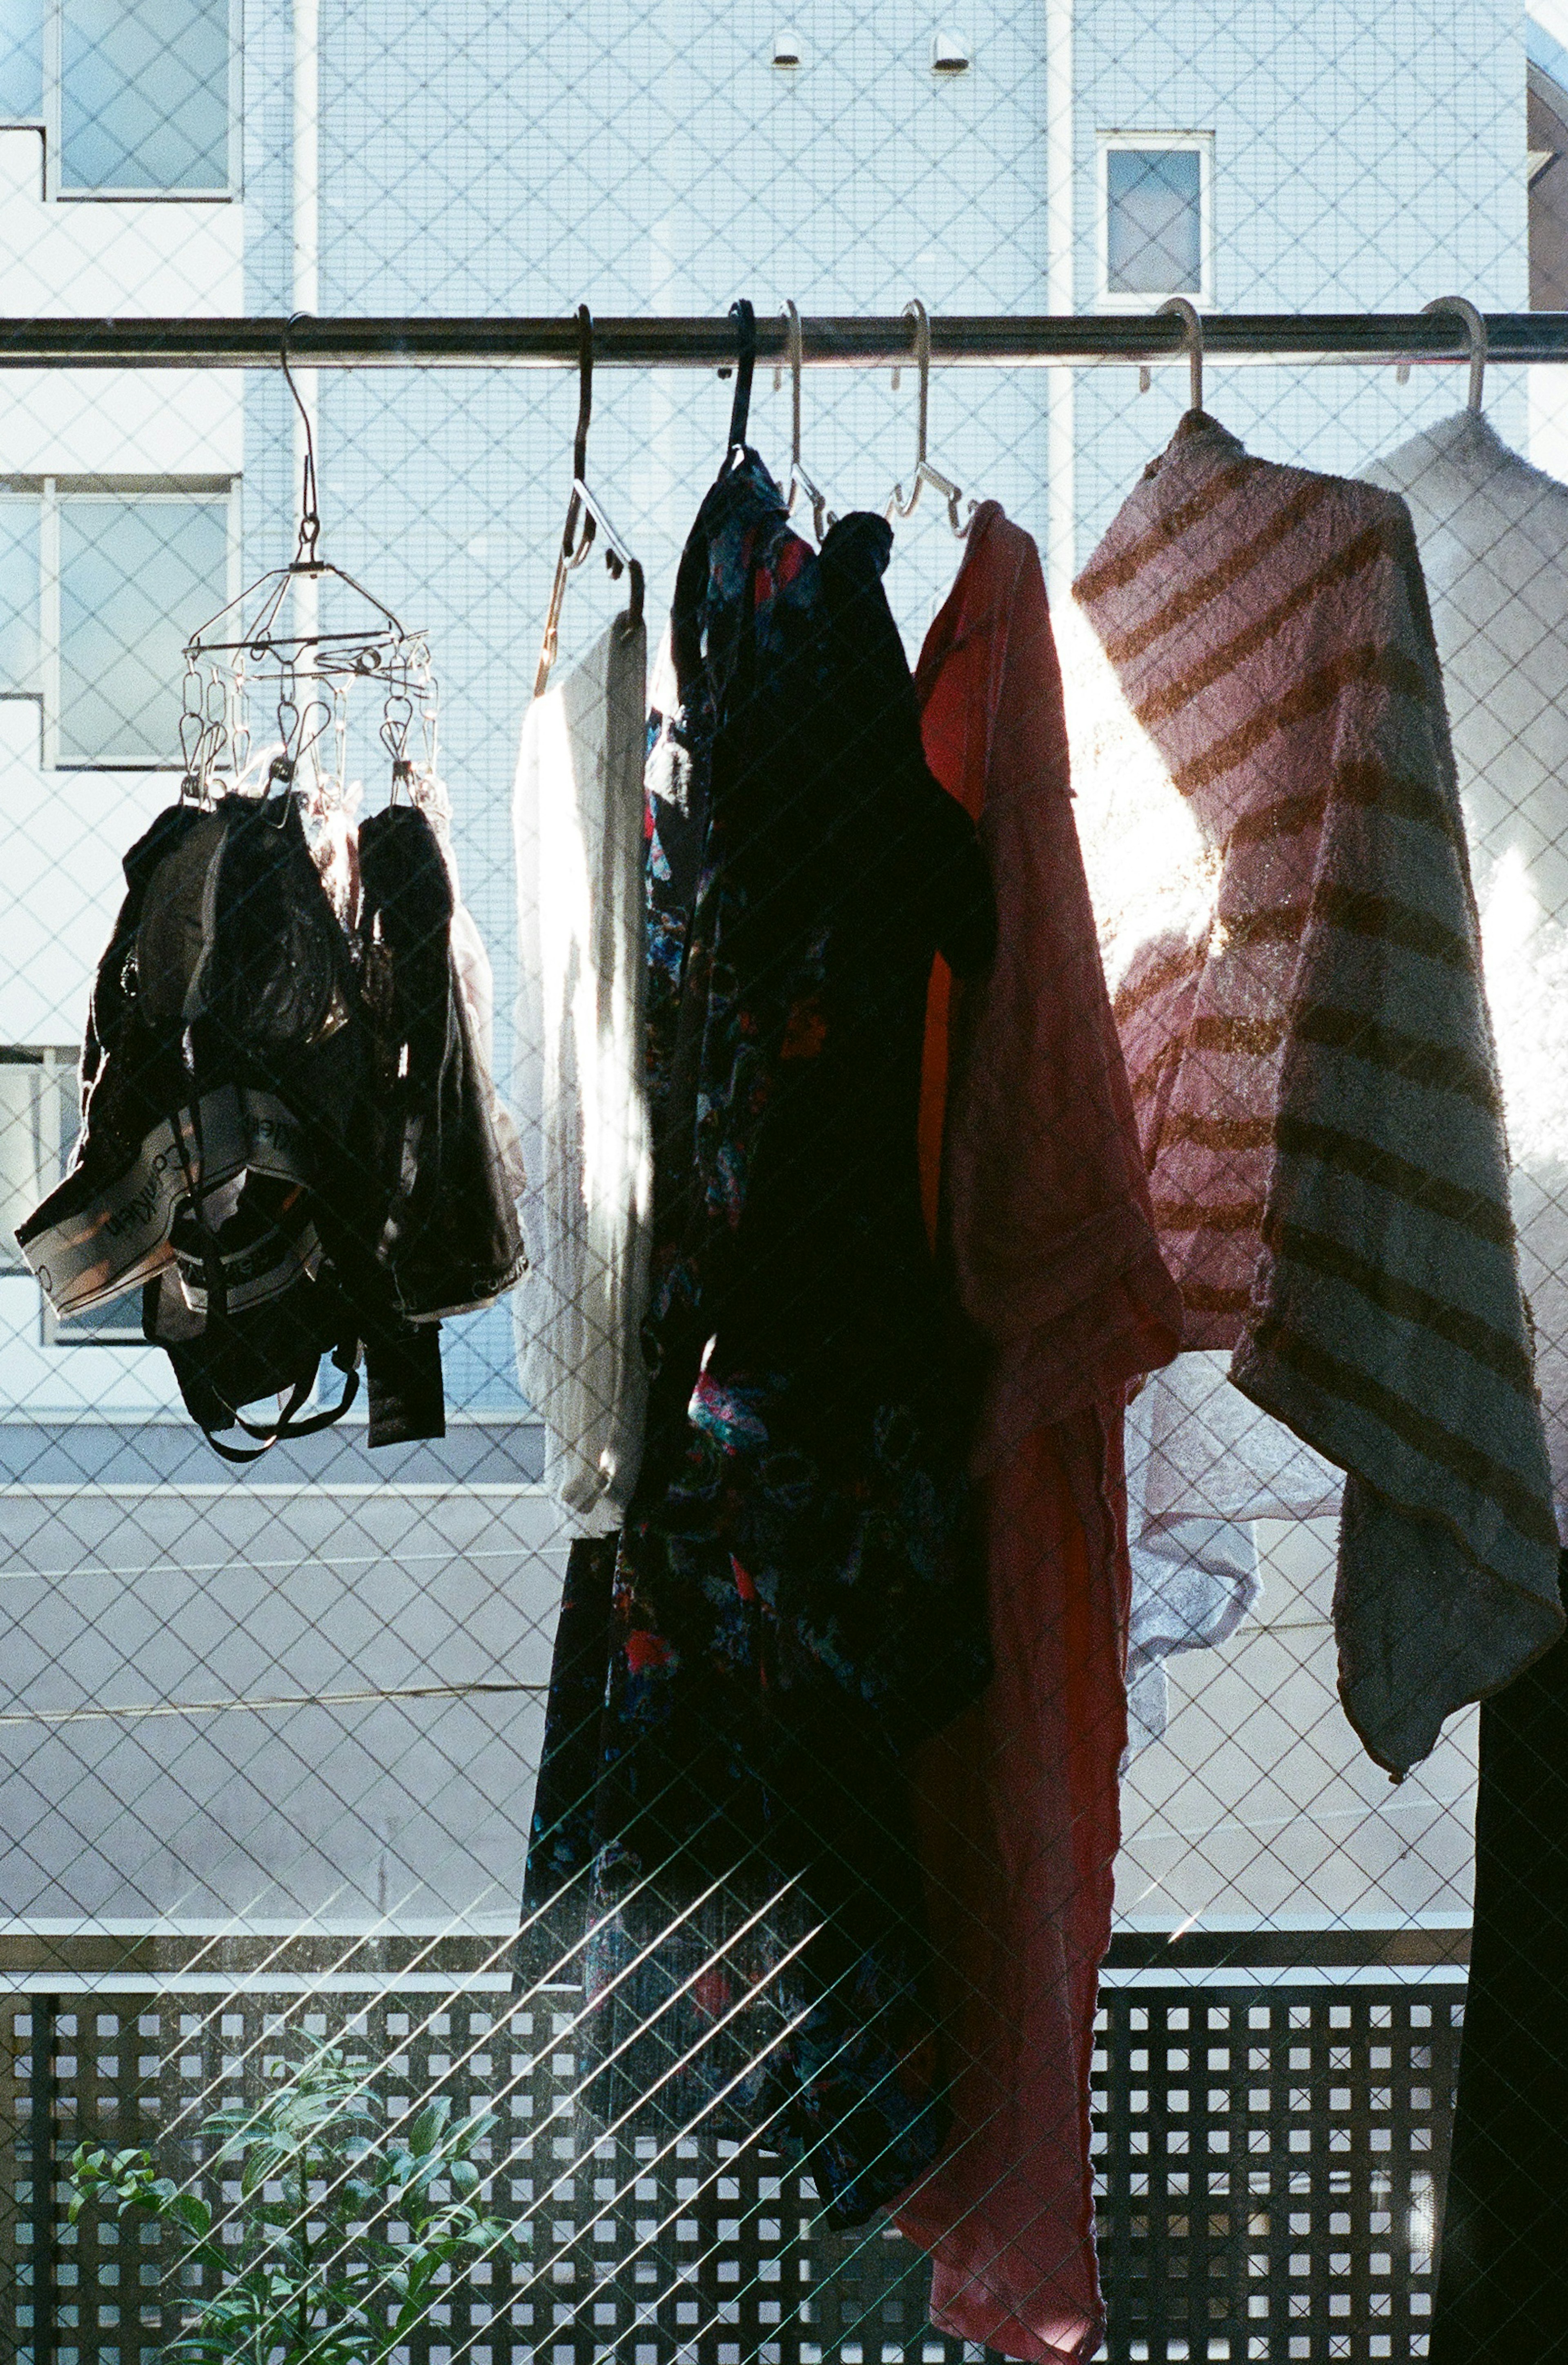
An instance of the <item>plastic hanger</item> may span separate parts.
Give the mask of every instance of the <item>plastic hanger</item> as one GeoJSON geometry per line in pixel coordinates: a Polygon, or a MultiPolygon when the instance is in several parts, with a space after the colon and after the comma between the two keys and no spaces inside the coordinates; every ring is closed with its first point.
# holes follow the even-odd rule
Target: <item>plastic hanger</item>
{"type": "Polygon", "coordinates": [[[911,517],[917,508],[924,487],[928,484],[946,502],[949,525],[957,537],[965,537],[980,504],[970,500],[969,518],[960,518],[961,488],[932,465],[927,456],[928,411],[931,343],[929,317],[922,301],[916,297],[904,307],[905,316],[914,319],[914,356],[918,372],[917,454],[908,499],[904,499],[902,480],[896,485],[884,514],[888,519],[911,517]]]}
{"type": "Polygon", "coordinates": [[[749,300],[742,297],[732,304],[728,314],[737,322],[737,357],[735,366],[735,380],[724,466],[726,471],[740,465],[745,451],[756,344],[755,308],[749,300]]]}
{"type": "Polygon", "coordinates": [[[787,320],[788,364],[791,382],[791,456],[786,500],[787,514],[793,514],[798,499],[803,495],[812,507],[814,536],[820,544],[826,527],[836,521],[824,495],[803,467],[801,457],[801,422],[802,338],[801,317],[793,300],[787,300],[784,309],[787,320]]]}
{"type": "Polygon", "coordinates": [[[1450,296],[1435,299],[1422,308],[1424,315],[1444,312],[1457,315],[1466,325],[1470,344],[1467,408],[1471,415],[1482,416],[1484,376],[1488,347],[1487,331],[1484,316],[1474,304],[1462,297],[1450,296]]]}
{"type": "Polygon", "coordinates": [[[1204,408],[1204,349],[1203,321],[1197,308],[1188,297],[1176,296],[1169,298],[1158,308],[1158,316],[1175,316],[1183,323],[1185,346],[1190,364],[1190,411],[1202,414],[1204,408]]]}

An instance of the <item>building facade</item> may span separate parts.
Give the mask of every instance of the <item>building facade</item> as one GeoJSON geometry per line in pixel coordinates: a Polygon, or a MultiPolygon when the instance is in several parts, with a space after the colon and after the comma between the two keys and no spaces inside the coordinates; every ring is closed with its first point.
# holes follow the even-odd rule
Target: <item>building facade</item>
{"type": "MultiPolygon", "coordinates": [[[[1526,28],[1513,6],[1181,0],[1153,16],[1131,0],[972,0],[963,15],[810,0],[787,31],[757,6],[694,0],[40,0],[10,12],[0,56],[0,313],[140,314],[717,313],[739,295],[810,312],[1139,310],[1177,291],[1222,311],[1406,309],[1454,291],[1495,309],[1529,301],[1526,28]]],[[[167,1365],[122,1307],[68,1337],[0,1240],[0,1479],[8,1559],[4,1613],[17,1701],[66,1721],[0,1732],[1,1917],[30,1928],[505,1927],[514,1910],[541,1723],[537,1698],[464,1687],[544,1680],[560,1556],[502,1314],[449,1326],[450,1439],[373,1462],[352,1426],[238,1476],[219,1468],[180,1415],[167,1365]],[[155,1723],[86,1710],[243,1701],[155,1723]]],[[[277,374],[0,372],[0,1118],[7,1227],[57,1172],[73,1137],[71,1069],[127,846],[177,788],[184,638],[292,547],[300,436],[277,374]]],[[[568,485],[574,387],[553,372],[323,372],[310,385],[326,553],[431,636],[464,884],[496,962],[505,1052],[514,922],[509,789],[568,485]]],[[[932,388],[932,456],[971,494],[998,496],[1045,544],[1058,587],[1178,419],[1185,376],[1161,369],[943,373],[932,388]]],[[[700,374],[600,381],[591,468],[660,600],[690,515],[721,455],[731,387],[700,374]]],[[[1211,369],[1210,408],[1266,454],[1349,470],[1456,406],[1453,372],[1211,369]]],[[[913,374],[814,372],[805,381],[804,453],[837,508],[882,504],[913,453],[913,374]]],[[[1459,1856],[1450,1845],[1433,1872],[1350,1855],[1323,1911],[1451,1912],[1459,1856]]],[[[1180,1874],[1149,1855],[1159,1912],[1282,1911],[1301,1867],[1180,1874]]],[[[925,512],[899,539],[890,592],[913,645],[952,573],[953,541],[925,512]]],[[[599,629],[613,594],[595,568],[568,592],[566,654],[599,629]]],[[[788,454],[789,395],[758,374],[752,432],[776,464],[788,454]]],[[[367,805],[385,794],[368,706],[353,742],[367,805]]],[[[1524,432],[1523,392],[1496,372],[1492,413],[1505,434],[1524,432]]],[[[1139,1813],[1175,1824],[1176,1777],[1152,1779],[1139,1813]]]]}

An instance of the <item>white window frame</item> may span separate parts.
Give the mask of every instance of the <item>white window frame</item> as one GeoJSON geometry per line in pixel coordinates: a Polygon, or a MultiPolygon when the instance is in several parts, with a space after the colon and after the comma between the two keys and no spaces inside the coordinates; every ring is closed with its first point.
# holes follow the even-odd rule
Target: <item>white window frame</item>
{"type": "Polygon", "coordinates": [[[70,204],[107,202],[230,204],[242,196],[243,0],[229,0],[229,92],[228,181],[223,187],[196,190],[137,187],[81,189],[61,185],[62,45],[61,0],[46,0],[43,42],[41,116],[31,118],[0,117],[0,129],[33,128],[42,134],[44,155],[44,194],[47,200],[70,204]]]}
{"type": "Polygon", "coordinates": [[[1202,130],[1148,130],[1117,129],[1096,133],[1096,308],[1114,313],[1141,314],[1154,311],[1174,293],[1187,295],[1200,309],[1215,306],[1214,132],[1202,130]],[[1199,196],[1200,288],[1142,293],[1112,290],[1109,284],[1109,156],[1113,151],[1128,150],[1196,152],[1200,162],[1199,196]]]}
{"type": "Polygon", "coordinates": [[[39,682],[31,689],[0,685],[0,697],[32,699],[40,708],[40,768],[46,770],[139,775],[182,770],[177,748],[163,759],[130,763],[62,763],[60,755],[61,685],[61,508],[62,500],[190,504],[194,499],[224,503],[226,510],[226,600],[238,597],[241,585],[240,479],[228,476],[56,476],[0,478],[0,493],[32,497],[39,502],[39,682]]]}

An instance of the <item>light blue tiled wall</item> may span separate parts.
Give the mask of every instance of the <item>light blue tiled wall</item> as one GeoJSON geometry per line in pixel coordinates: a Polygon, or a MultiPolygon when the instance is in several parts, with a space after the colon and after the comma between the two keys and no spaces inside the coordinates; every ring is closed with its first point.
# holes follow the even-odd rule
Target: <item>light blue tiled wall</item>
{"type": "MultiPolygon", "coordinates": [[[[1461,293],[1486,309],[1527,307],[1524,12],[1515,0],[1465,0],[1439,11],[1404,0],[1375,9],[1327,0],[1180,0],[1152,12],[1136,0],[1101,0],[1081,11],[1076,34],[1078,297],[1088,308],[1095,296],[1095,134],[1115,129],[1212,131],[1215,140],[1215,300],[1224,311],[1417,309],[1437,296],[1461,293]]],[[[1301,371],[1213,368],[1206,405],[1262,455],[1348,472],[1456,408],[1464,397],[1459,370],[1417,371],[1402,389],[1391,371],[1340,367],[1301,371]]],[[[1144,461],[1170,434],[1184,400],[1185,376],[1165,369],[1144,398],[1125,373],[1085,374],[1078,396],[1080,551],[1086,555],[1144,461]]],[[[1489,409],[1502,434],[1524,435],[1523,389],[1497,371],[1489,386],[1489,409]]]]}
{"type": "MultiPolygon", "coordinates": [[[[720,311],[743,292],[766,312],[791,295],[805,311],[894,310],[915,293],[935,312],[1046,308],[1046,11],[1039,5],[972,6],[961,17],[973,67],[950,82],[930,73],[933,9],[793,0],[787,8],[711,0],[321,0],[320,310],[406,313],[720,311]],[[806,54],[794,75],[771,68],[772,35],[788,20],[806,54]]],[[[1447,10],[1233,0],[1090,0],[1075,23],[1077,300],[1094,300],[1094,133],[1107,128],[1213,131],[1217,300],[1226,310],[1414,307],[1442,292],[1510,308],[1525,301],[1524,57],[1520,10],[1471,0],[1447,10]]],[[[511,989],[510,776],[566,489],[575,387],[565,374],[523,371],[325,374],[319,383],[323,513],[330,554],[431,633],[443,687],[443,764],[456,804],[465,886],[495,956],[503,1027],[511,989]]],[[[722,453],[731,388],[695,375],[600,378],[589,465],[609,507],[648,566],[651,613],[663,615],[681,536],[722,453]]],[[[1262,454],[1350,469],[1461,399],[1458,372],[1422,374],[1401,390],[1391,371],[1212,370],[1209,405],[1262,454]]],[[[1047,524],[1046,375],[947,371],[932,391],[932,454],[972,492],[996,494],[1043,538],[1047,524]]],[[[819,371],[806,378],[806,460],[839,507],[882,502],[913,452],[913,376],[819,371]]],[[[250,304],[286,308],[291,31],[285,0],[249,0],[250,304]]],[[[1181,411],[1185,378],[1171,368],[1141,398],[1131,372],[1081,372],[1076,395],[1078,543],[1081,556],[1181,411]]],[[[276,561],[293,492],[279,385],[252,382],[246,512],[253,559],[276,561]]],[[[889,588],[913,648],[949,580],[957,551],[934,510],[901,533],[889,588]]],[[[503,1322],[492,1317],[452,1342],[454,1380],[471,1400],[503,1401],[511,1388],[503,1322]]],[[[562,643],[566,657],[600,626],[615,596],[597,566],[573,580],[562,643]]],[[[753,438],[782,467],[790,408],[758,373],[753,438]]],[[[1506,434],[1520,400],[1496,373],[1493,413],[1506,434]]]]}

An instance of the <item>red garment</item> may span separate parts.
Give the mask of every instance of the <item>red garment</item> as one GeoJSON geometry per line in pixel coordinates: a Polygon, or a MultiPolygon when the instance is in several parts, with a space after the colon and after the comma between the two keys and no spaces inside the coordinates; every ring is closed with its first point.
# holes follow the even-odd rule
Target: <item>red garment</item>
{"type": "Polygon", "coordinates": [[[1170,1360],[1180,1345],[1180,1296],[1159,1254],[1128,1087],[1103,979],[1071,808],[1060,681],[1036,545],[991,502],[978,511],[956,585],[928,635],[917,672],[927,763],[977,821],[997,893],[999,950],[983,977],[933,992],[922,1127],[928,1194],[959,1300],[991,1348],[973,1468],[981,1485],[995,1679],[979,1705],[925,1754],[920,1781],[930,1903],[952,2031],[956,2132],[937,2166],[895,2209],[896,2223],[934,2254],[932,2320],[946,2332],[1044,2365],[1092,2355],[1103,2324],[1093,2251],[1087,2091],[1098,1968],[1109,1934],[1126,1712],[1123,1681],[1128,1590],[1121,1411],[1130,1379],[1170,1360]]]}

